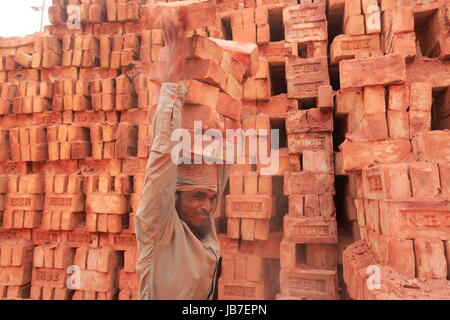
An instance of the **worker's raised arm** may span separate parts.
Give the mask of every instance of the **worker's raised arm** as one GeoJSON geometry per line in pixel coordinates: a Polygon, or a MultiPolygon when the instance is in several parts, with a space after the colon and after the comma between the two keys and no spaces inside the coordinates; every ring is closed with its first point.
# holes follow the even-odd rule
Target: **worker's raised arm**
{"type": "Polygon", "coordinates": [[[140,259],[145,258],[153,245],[158,242],[165,233],[170,233],[175,217],[175,200],[177,169],[176,164],[172,161],[171,152],[177,142],[171,141],[172,132],[181,127],[181,110],[186,90],[179,82],[183,73],[186,54],[186,42],[182,20],[178,18],[178,12],[174,12],[172,16],[162,17],[163,25],[163,34],[168,56],[168,64],[167,73],[163,76],[158,106],[152,121],[152,134],[153,140],[147,165],[141,202],[135,216],[136,234],[140,259]]]}

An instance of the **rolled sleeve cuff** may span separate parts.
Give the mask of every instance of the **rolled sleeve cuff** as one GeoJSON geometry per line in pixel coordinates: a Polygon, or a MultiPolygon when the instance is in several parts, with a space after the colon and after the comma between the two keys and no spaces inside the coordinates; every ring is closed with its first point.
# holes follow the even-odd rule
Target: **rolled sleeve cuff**
{"type": "Polygon", "coordinates": [[[159,105],[165,105],[169,104],[172,105],[177,101],[175,100],[179,100],[183,101],[187,93],[187,89],[182,85],[180,83],[172,82],[166,82],[162,84],[161,89],[159,100],[159,105]]]}

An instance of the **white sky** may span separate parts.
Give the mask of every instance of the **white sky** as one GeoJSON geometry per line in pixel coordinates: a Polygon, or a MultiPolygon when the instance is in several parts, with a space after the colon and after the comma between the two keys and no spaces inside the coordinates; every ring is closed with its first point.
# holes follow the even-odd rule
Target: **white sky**
{"type": "MultiPolygon", "coordinates": [[[[41,7],[43,3],[43,0],[0,0],[0,37],[23,36],[34,33],[39,31],[41,18],[41,11],[32,11],[31,6],[41,7]]],[[[48,14],[48,8],[51,4],[52,0],[45,0],[44,21],[43,25],[49,25],[48,14]]]]}

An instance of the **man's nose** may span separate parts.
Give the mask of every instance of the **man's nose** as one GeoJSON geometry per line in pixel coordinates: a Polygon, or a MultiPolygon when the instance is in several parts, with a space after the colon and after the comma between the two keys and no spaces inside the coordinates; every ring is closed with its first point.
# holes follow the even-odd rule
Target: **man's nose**
{"type": "Polygon", "coordinates": [[[207,199],[203,201],[202,204],[201,209],[208,213],[210,213],[212,209],[212,207],[210,201],[207,199]]]}

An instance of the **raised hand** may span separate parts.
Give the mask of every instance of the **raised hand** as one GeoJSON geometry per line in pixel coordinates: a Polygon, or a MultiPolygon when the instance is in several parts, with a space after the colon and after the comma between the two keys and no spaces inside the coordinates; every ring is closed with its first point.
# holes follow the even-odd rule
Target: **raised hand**
{"type": "Polygon", "coordinates": [[[160,18],[160,22],[162,29],[163,37],[167,51],[167,73],[163,75],[162,82],[177,82],[182,79],[187,52],[187,42],[184,28],[185,24],[185,8],[181,7],[175,7],[171,10],[164,10],[160,18]]]}

